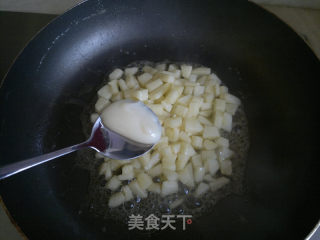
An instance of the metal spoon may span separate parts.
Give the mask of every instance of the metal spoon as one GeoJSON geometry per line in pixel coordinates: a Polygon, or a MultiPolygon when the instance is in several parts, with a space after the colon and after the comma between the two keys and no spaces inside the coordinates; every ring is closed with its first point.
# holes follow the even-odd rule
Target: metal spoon
{"type": "Polygon", "coordinates": [[[127,159],[132,159],[140,156],[149,151],[155,144],[145,144],[136,142],[120,135],[104,126],[102,122],[100,116],[94,124],[91,134],[90,138],[86,141],[82,143],[72,146],[68,147],[46,154],[36,157],[10,164],[0,168],[0,180],[30,168],[75,151],[85,148],[91,148],[102,154],[107,157],[114,159],[122,160],[127,159]]]}

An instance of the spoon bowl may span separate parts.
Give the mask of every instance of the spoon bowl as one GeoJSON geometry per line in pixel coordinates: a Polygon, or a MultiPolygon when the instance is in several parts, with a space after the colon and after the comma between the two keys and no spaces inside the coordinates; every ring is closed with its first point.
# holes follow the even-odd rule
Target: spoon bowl
{"type": "Polygon", "coordinates": [[[84,143],[89,147],[95,150],[105,156],[114,159],[122,160],[126,160],[136,158],[144,154],[153,148],[154,144],[146,144],[137,142],[123,136],[115,132],[104,126],[99,116],[94,124],[90,138],[84,143]]]}

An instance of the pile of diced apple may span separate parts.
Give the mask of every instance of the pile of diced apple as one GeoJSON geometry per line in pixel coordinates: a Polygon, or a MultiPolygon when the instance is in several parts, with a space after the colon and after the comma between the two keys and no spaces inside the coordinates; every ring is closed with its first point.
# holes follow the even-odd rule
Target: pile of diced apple
{"type": "MultiPolygon", "coordinates": [[[[91,115],[91,122],[95,121],[102,110],[112,102],[123,99],[130,99],[143,102],[158,116],[162,126],[162,138],[152,151],[134,160],[122,161],[105,158],[100,168],[100,174],[103,174],[107,182],[106,187],[114,192],[109,200],[109,207],[116,207],[126,201],[130,201],[135,197],[146,198],[149,192],[160,194],[164,197],[178,192],[178,181],[189,187],[194,195],[198,197],[210,190],[214,192],[229,182],[227,177],[215,177],[218,172],[225,176],[230,176],[232,172],[232,165],[231,158],[233,154],[229,147],[229,140],[219,135],[223,131],[231,132],[232,128],[232,118],[240,104],[240,100],[228,92],[228,88],[221,85],[220,79],[212,72],[210,68],[202,67],[195,68],[191,65],[157,64],[153,67],[147,65],[141,68],[131,67],[123,70],[115,69],[109,76],[110,81],[98,91],[98,99],[95,105],[96,113],[91,115]],[[121,168],[121,174],[115,176],[114,172],[121,168]],[[157,176],[160,182],[152,181],[157,176]]],[[[179,200],[179,204],[183,201],[179,200]]]]}

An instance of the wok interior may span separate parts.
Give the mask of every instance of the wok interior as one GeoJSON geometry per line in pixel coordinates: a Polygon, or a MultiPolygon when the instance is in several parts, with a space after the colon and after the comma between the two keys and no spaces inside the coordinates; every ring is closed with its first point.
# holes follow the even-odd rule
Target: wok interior
{"type": "MultiPolygon", "coordinates": [[[[7,95],[6,108],[1,105],[1,111],[14,120],[5,122],[0,143],[8,148],[1,153],[7,162],[14,161],[77,143],[86,138],[80,116],[88,110],[106,73],[116,67],[121,67],[138,60],[184,62],[198,63],[211,67],[229,88],[231,93],[241,97],[248,119],[251,146],[247,163],[245,184],[247,193],[240,196],[232,195],[217,204],[213,211],[193,222],[185,232],[175,231],[159,231],[151,235],[156,238],[170,237],[228,239],[301,239],[307,235],[319,218],[319,211],[316,205],[319,193],[317,189],[315,143],[316,143],[314,97],[310,87],[319,77],[319,62],[299,37],[277,19],[251,4],[240,1],[216,1],[201,5],[185,1],[138,2],[134,1],[112,2],[89,1],[83,4],[57,19],[39,34],[23,52],[9,73],[1,91],[1,100],[10,89],[11,95],[7,95]],[[24,115],[28,118],[17,125],[18,119],[24,119],[24,115]],[[7,135],[9,142],[3,140],[7,135]]],[[[100,219],[79,210],[86,198],[89,177],[87,171],[74,166],[77,160],[77,154],[73,154],[15,176],[1,184],[1,193],[9,210],[22,229],[30,239],[36,238],[99,239],[108,236],[112,238],[134,238],[137,233],[141,239],[151,234],[127,231],[127,226],[116,223],[110,219],[100,219]]]]}

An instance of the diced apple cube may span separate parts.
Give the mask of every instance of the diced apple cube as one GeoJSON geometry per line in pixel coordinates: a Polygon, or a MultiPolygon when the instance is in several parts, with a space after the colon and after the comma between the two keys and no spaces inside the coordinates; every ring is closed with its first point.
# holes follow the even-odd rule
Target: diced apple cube
{"type": "Polygon", "coordinates": [[[193,188],[195,184],[194,183],[193,171],[192,164],[190,163],[188,164],[187,164],[183,170],[179,171],[179,180],[184,184],[188,186],[193,188]]]}
{"type": "Polygon", "coordinates": [[[182,76],[185,78],[189,78],[191,74],[192,70],[192,66],[188,65],[181,65],[182,76]]]}
{"type": "Polygon", "coordinates": [[[223,129],[229,132],[231,132],[232,128],[232,115],[226,112],[224,112],[223,116],[223,120],[222,127],[223,129]]]}
{"type": "Polygon", "coordinates": [[[208,77],[209,80],[211,80],[211,83],[215,85],[220,85],[221,83],[221,81],[217,75],[213,73],[211,73],[208,77]]]}
{"type": "Polygon", "coordinates": [[[216,150],[217,152],[217,154],[220,162],[221,162],[227,159],[232,157],[233,153],[234,152],[227,147],[220,147],[216,150]]]}
{"type": "Polygon", "coordinates": [[[114,176],[107,182],[106,186],[107,188],[113,191],[117,189],[121,185],[121,181],[119,180],[118,176],[114,176]]]}
{"type": "Polygon", "coordinates": [[[153,91],[162,85],[163,85],[163,81],[162,83],[161,79],[157,79],[157,80],[152,81],[146,84],[147,89],[151,92],[153,91]]]}
{"type": "Polygon", "coordinates": [[[220,128],[222,127],[223,123],[223,112],[219,111],[215,111],[215,112],[213,116],[213,123],[215,127],[220,128]]]}
{"type": "Polygon", "coordinates": [[[137,180],[137,181],[139,185],[143,190],[148,188],[152,183],[153,182],[150,176],[145,173],[140,173],[139,175],[138,173],[137,180]]]}
{"type": "Polygon", "coordinates": [[[203,127],[200,122],[197,118],[187,118],[185,121],[184,127],[185,131],[191,134],[197,134],[202,132],[203,131],[203,127]]]}
{"type": "Polygon", "coordinates": [[[177,69],[172,72],[174,77],[177,79],[181,77],[181,71],[177,69]]]}
{"type": "Polygon", "coordinates": [[[239,106],[239,105],[231,103],[227,103],[226,106],[226,112],[231,113],[229,114],[234,115],[236,112],[239,106]]]}
{"type": "Polygon", "coordinates": [[[182,153],[180,153],[179,155],[178,153],[176,164],[176,168],[177,170],[181,170],[185,167],[189,160],[190,159],[190,155],[186,155],[182,153]]]}
{"type": "Polygon", "coordinates": [[[182,142],[181,144],[181,148],[180,153],[181,153],[188,156],[194,156],[196,153],[191,144],[190,143],[182,142]]]}
{"type": "Polygon", "coordinates": [[[162,71],[162,72],[156,74],[156,77],[159,77],[163,82],[168,83],[173,83],[175,80],[175,76],[174,78],[173,74],[167,73],[166,71],[162,71]]]}
{"type": "Polygon", "coordinates": [[[197,136],[192,136],[191,138],[192,142],[192,146],[196,149],[200,149],[202,148],[202,144],[203,140],[201,137],[197,136]]]}
{"type": "Polygon", "coordinates": [[[175,70],[169,71],[169,68],[168,71],[161,71],[162,74],[167,74],[173,76],[175,76],[175,72],[174,74],[175,70]]]}
{"type": "Polygon", "coordinates": [[[170,142],[174,142],[178,141],[180,136],[179,134],[180,132],[179,133],[179,128],[172,128],[169,127],[165,128],[165,133],[167,137],[168,137],[170,142]]]}
{"type": "Polygon", "coordinates": [[[115,94],[114,94],[111,99],[112,101],[113,102],[118,101],[123,99],[123,92],[119,92],[115,94]]]}
{"type": "Polygon", "coordinates": [[[162,173],[162,164],[159,164],[155,166],[154,167],[147,171],[148,175],[150,175],[152,177],[160,176],[162,173]]]}
{"type": "Polygon", "coordinates": [[[172,156],[168,157],[163,157],[162,160],[162,168],[164,169],[168,169],[174,171],[176,170],[176,162],[175,164],[177,156],[172,154],[172,156]]]}
{"type": "Polygon", "coordinates": [[[228,178],[224,177],[220,177],[212,180],[209,184],[211,191],[214,192],[220,189],[224,186],[230,182],[230,180],[228,178]]]}
{"type": "Polygon", "coordinates": [[[187,114],[186,116],[190,118],[191,117],[196,117],[199,113],[199,109],[200,111],[201,104],[195,102],[191,102],[189,105],[189,109],[187,114]]]}
{"type": "Polygon", "coordinates": [[[197,81],[200,85],[206,85],[207,77],[207,75],[205,75],[200,77],[199,77],[197,81]]]}
{"type": "Polygon", "coordinates": [[[119,180],[130,180],[134,178],[134,175],[133,166],[129,164],[130,165],[126,165],[122,166],[122,174],[118,176],[119,180]]]}
{"type": "Polygon", "coordinates": [[[140,168],[139,169],[135,168],[134,167],[134,172],[135,176],[136,176],[141,173],[145,171],[140,168]]]}
{"type": "Polygon", "coordinates": [[[208,191],[209,189],[209,185],[205,183],[201,182],[198,186],[196,190],[195,191],[195,196],[198,197],[202,195],[208,191]]]}
{"type": "Polygon", "coordinates": [[[143,167],[143,168],[149,163],[150,159],[150,152],[147,152],[147,153],[143,155],[138,158],[140,162],[143,167]]]}
{"type": "Polygon", "coordinates": [[[157,64],[155,68],[159,71],[165,71],[166,69],[166,64],[164,63],[160,64],[157,64]]]}
{"type": "Polygon", "coordinates": [[[195,166],[193,167],[194,171],[194,179],[196,183],[202,182],[205,174],[205,168],[201,166],[195,166]]]}
{"type": "Polygon", "coordinates": [[[198,67],[200,68],[195,68],[192,70],[192,74],[199,75],[209,75],[211,73],[211,69],[206,67],[198,67]]]}
{"type": "Polygon", "coordinates": [[[133,159],[131,163],[132,163],[133,168],[137,168],[140,169],[141,167],[142,166],[140,161],[139,158],[135,158],[137,159],[133,159]]]}
{"type": "Polygon", "coordinates": [[[112,96],[112,91],[110,86],[108,85],[103,86],[98,92],[97,91],[98,96],[107,100],[109,100],[112,96]]]}
{"type": "Polygon", "coordinates": [[[161,192],[161,185],[158,183],[152,183],[148,188],[147,190],[154,193],[160,194],[161,192]]]}
{"type": "Polygon", "coordinates": [[[185,81],[183,80],[185,79],[175,79],[175,82],[174,80],[173,85],[178,86],[183,86],[185,81]]]}
{"type": "Polygon", "coordinates": [[[225,160],[220,162],[220,170],[222,174],[229,176],[232,174],[232,164],[231,160],[227,159],[225,160]]]}
{"type": "Polygon", "coordinates": [[[236,105],[240,105],[241,102],[240,99],[235,96],[231,94],[225,94],[224,98],[227,103],[231,103],[236,105]]]}
{"type": "MultiPolygon", "coordinates": [[[[204,181],[211,183],[209,182],[211,182],[215,179],[209,174],[206,174],[204,177],[204,181]]],[[[209,185],[210,185],[211,184],[209,184],[209,185]]]]}
{"type": "Polygon", "coordinates": [[[169,118],[164,121],[164,126],[166,127],[175,128],[179,128],[181,126],[182,122],[182,118],[180,117],[176,117],[174,118],[169,118]]]}
{"type": "Polygon", "coordinates": [[[220,99],[215,99],[214,103],[214,107],[215,111],[219,111],[224,112],[226,107],[226,102],[224,100],[220,99]]]}
{"type": "Polygon", "coordinates": [[[138,183],[137,180],[135,180],[131,181],[128,185],[132,192],[137,196],[141,198],[145,198],[147,197],[147,193],[146,190],[142,189],[138,183]]]}
{"type": "Polygon", "coordinates": [[[164,148],[159,149],[160,153],[161,153],[162,157],[168,157],[168,158],[172,157],[173,153],[172,154],[171,148],[167,147],[162,147],[164,148]]]}
{"type": "Polygon", "coordinates": [[[212,158],[213,155],[216,159],[217,155],[216,152],[213,150],[202,150],[201,152],[201,156],[203,160],[206,160],[212,158]]]}
{"type": "Polygon", "coordinates": [[[172,108],[172,105],[164,101],[162,101],[161,104],[162,105],[164,110],[168,112],[171,112],[172,108]]]}
{"type": "Polygon", "coordinates": [[[153,76],[149,73],[145,73],[141,74],[139,77],[138,75],[138,80],[141,85],[144,86],[151,80],[153,76]]]}
{"type": "Polygon", "coordinates": [[[185,106],[188,106],[191,100],[192,95],[191,97],[191,95],[186,95],[188,96],[183,96],[178,99],[177,102],[178,103],[185,106]]]}
{"type": "Polygon", "coordinates": [[[220,95],[220,89],[219,85],[214,85],[214,90],[215,92],[214,93],[216,97],[219,97],[220,95]]]}
{"type": "Polygon", "coordinates": [[[139,88],[139,84],[136,78],[134,77],[136,76],[127,76],[126,79],[126,83],[128,88],[131,89],[135,89],[139,88]]]}
{"type": "Polygon", "coordinates": [[[165,111],[163,110],[163,106],[160,104],[148,104],[148,106],[158,117],[162,115],[165,115],[165,111]]]}
{"type": "Polygon", "coordinates": [[[150,158],[148,162],[144,165],[144,169],[147,170],[149,170],[150,169],[160,161],[160,153],[158,151],[154,151],[150,156],[150,158]]]}
{"type": "Polygon", "coordinates": [[[180,152],[181,144],[179,143],[175,143],[171,145],[171,147],[173,154],[178,154],[180,152]]]}
{"type": "Polygon", "coordinates": [[[124,72],[120,69],[118,68],[116,69],[112,72],[109,74],[109,79],[111,80],[115,80],[121,78],[121,77],[123,73],[124,72]]]}
{"type": "Polygon", "coordinates": [[[158,143],[155,145],[154,149],[160,149],[166,147],[168,147],[168,141],[169,143],[168,137],[166,137],[162,136],[158,143]]]}
{"type": "Polygon", "coordinates": [[[189,77],[189,81],[192,82],[196,82],[197,80],[197,78],[198,76],[194,74],[191,74],[189,77]]]}
{"type": "Polygon", "coordinates": [[[112,94],[114,95],[118,93],[119,92],[118,81],[119,80],[113,80],[108,83],[111,89],[112,94]]]}
{"type": "Polygon", "coordinates": [[[100,115],[96,113],[92,113],[90,116],[90,119],[91,123],[95,123],[99,116],[100,115]]]}
{"type": "Polygon", "coordinates": [[[213,141],[206,139],[205,139],[203,143],[204,149],[208,150],[212,150],[216,148],[217,148],[218,145],[213,141]]]}
{"type": "Polygon", "coordinates": [[[139,89],[141,90],[137,90],[133,92],[132,92],[131,96],[140,101],[146,101],[148,98],[148,89],[139,89]]]}
{"type": "Polygon", "coordinates": [[[187,116],[188,117],[195,117],[199,114],[200,108],[203,102],[203,99],[198,97],[193,97],[189,105],[189,110],[187,116]]]}
{"type": "Polygon", "coordinates": [[[142,70],[143,72],[153,74],[157,72],[157,70],[150,66],[146,65],[142,68],[142,70]]]}
{"type": "Polygon", "coordinates": [[[191,143],[191,139],[189,135],[190,134],[185,133],[187,132],[181,131],[180,134],[179,139],[184,142],[191,143]]]}
{"type": "Polygon", "coordinates": [[[212,102],[214,98],[215,94],[215,86],[213,85],[207,85],[205,88],[205,93],[210,95],[213,96],[213,97],[210,102],[212,102]]]}
{"type": "Polygon", "coordinates": [[[208,139],[215,139],[220,136],[218,128],[213,126],[205,126],[203,132],[203,138],[208,139]]]}
{"type": "Polygon", "coordinates": [[[194,168],[198,166],[202,166],[202,159],[200,154],[196,154],[198,155],[194,155],[191,160],[192,163],[194,168]]]}
{"type": "Polygon", "coordinates": [[[163,197],[171,194],[179,192],[178,191],[178,185],[177,181],[164,181],[162,184],[161,190],[161,194],[163,197]]]}
{"type": "Polygon", "coordinates": [[[123,95],[124,99],[133,99],[133,95],[132,97],[133,93],[137,90],[131,89],[127,89],[129,90],[123,91],[123,95]]]}
{"type": "Polygon", "coordinates": [[[183,93],[187,96],[189,96],[193,94],[194,88],[193,86],[187,86],[184,88],[184,92],[183,93]]]}
{"type": "Polygon", "coordinates": [[[123,160],[118,161],[120,160],[116,160],[112,159],[114,160],[110,160],[110,166],[112,171],[114,171],[121,167],[122,165],[120,161],[121,161],[123,160]]]}
{"type": "Polygon", "coordinates": [[[217,144],[218,145],[223,147],[227,147],[228,149],[229,145],[229,140],[223,137],[220,137],[215,140],[215,141],[217,144]]]}
{"type": "Polygon", "coordinates": [[[204,98],[205,102],[210,103],[212,103],[214,99],[214,96],[213,91],[210,93],[208,93],[204,94],[204,98]]]}
{"type": "Polygon", "coordinates": [[[182,94],[184,87],[182,86],[176,86],[172,88],[167,94],[165,101],[171,104],[174,104],[180,96],[182,94]]]}
{"type": "Polygon", "coordinates": [[[111,178],[112,176],[112,172],[110,164],[110,162],[105,162],[103,163],[102,163],[100,167],[99,172],[100,175],[104,175],[105,179],[107,180],[111,178]]]}
{"type": "Polygon", "coordinates": [[[211,117],[209,116],[213,113],[212,112],[211,110],[206,110],[208,111],[201,111],[200,110],[199,115],[205,117],[211,117]]]}
{"type": "Polygon", "coordinates": [[[181,198],[179,199],[178,199],[172,202],[169,206],[170,209],[174,209],[183,203],[184,199],[185,198],[181,198]]]}
{"type": "Polygon", "coordinates": [[[206,102],[202,103],[202,105],[200,107],[200,108],[202,111],[211,110],[212,108],[212,103],[210,102],[211,103],[207,102],[206,102]]]}
{"type": "Polygon", "coordinates": [[[125,200],[125,201],[129,201],[133,199],[133,194],[131,190],[128,186],[124,186],[121,188],[121,192],[123,193],[125,200]]]}
{"type": "MultiPolygon", "coordinates": [[[[164,95],[169,89],[170,88],[170,84],[169,83],[165,83],[167,84],[164,84],[156,89],[150,93],[150,99],[152,100],[156,100],[161,99],[164,95]]],[[[166,101],[162,101],[161,105],[164,102],[166,101]]],[[[170,105],[171,107],[171,104],[167,104],[170,105]]]]}
{"type": "Polygon", "coordinates": [[[196,96],[202,96],[205,90],[205,87],[203,86],[195,86],[194,88],[193,95],[196,96]]]}
{"type": "Polygon", "coordinates": [[[125,71],[124,70],[126,76],[134,75],[138,72],[138,68],[136,67],[129,67],[131,68],[126,68],[125,71]]]}
{"type": "Polygon", "coordinates": [[[119,79],[121,80],[118,80],[118,83],[121,91],[124,91],[128,89],[128,88],[125,81],[123,79],[119,79]]]}
{"type": "Polygon", "coordinates": [[[220,86],[220,96],[221,98],[225,98],[225,96],[228,92],[228,88],[225,86],[220,86]]]}
{"type": "Polygon", "coordinates": [[[180,105],[176,105],[173,110],[173,113],[177,115],[178,116],[184,117],[186,116],[188,112],[188,108],[184,106],[180,105]]]}
{"type": "Polygon", "coordinates": [[[111,209],[112,208],[119,206],[125,202],[125,197],[123,193],[122,192],[119,192],[112,194],[110,198],[109,197],[108,205],[111,209]]]}
{"type": "Polygon", "coordinates": [[[206,125],[212,126],[213,124],[208,118],[201,116],[198,117],[198,118],[201,124],[206,125]]]}
{"type": "Polygon", "coordinates": [[[178,67],[174,64],[170,64],[168,68],[168,71],[172,72],[178,69],[178,67]]]}
{"type": "Polygon", "coordinates": [[[171,181],[172,180],[177,180],[178,178],[178,174],[174,171],[166,169],[164,169],[163,173],[166,178],[166,179],[171,181]]]}
{"type": "Polygon", "coordinates": [[[207,161],[205,163],[205,167],[206,169],[212,176],[216,174],[219,169],[219,163],[216,158],[217,157],[212,156],[214,157],[207,159],[207,161]]]}

